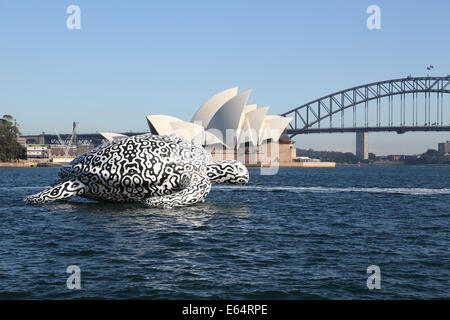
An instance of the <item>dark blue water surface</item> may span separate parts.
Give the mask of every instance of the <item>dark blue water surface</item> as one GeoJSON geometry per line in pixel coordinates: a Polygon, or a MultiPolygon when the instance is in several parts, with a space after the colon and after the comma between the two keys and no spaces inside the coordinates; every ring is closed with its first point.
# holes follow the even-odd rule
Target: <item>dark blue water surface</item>
{"type": "Polygon", "coordinates": [[[39,191],[56,179],[58,168],[0,168],[0,298],[51,299],[55,298],[222,299],[257,299],[450,298],[450,167],[413,167],[400,166],[394,167],[281,168],[277,175],[260,175],[258,169],[251,170],[251,180],[247,186],[214,186],[205,203],[191,207],[172,209],[148,209],[141,205],[109,204],[77,198],[40,206],[27,206],[21,201],[25,196],[39,191]],[[81,270],[81,290],[69,290],[66,286],[68,265],[78,265],[81,270]],[[366,285],[367,269],[372,264],[381,268],[381,290],[369,290],[366,285]]]}

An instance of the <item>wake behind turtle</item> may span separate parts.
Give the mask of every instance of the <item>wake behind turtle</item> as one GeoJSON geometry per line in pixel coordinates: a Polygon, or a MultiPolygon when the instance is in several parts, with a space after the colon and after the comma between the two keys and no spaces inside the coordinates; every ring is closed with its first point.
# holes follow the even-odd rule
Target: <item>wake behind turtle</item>
{"type": "Polygon", "coordinates": [[[39,204],[78,196],[102,201],[121,202],[141,202],[150,207],[171,207],[188,205],[203,201],[210,191],[212,183],[244,184],[248,182],[249,176],[248,170],[241,162],[233,160],[212,161],[211,155],[200,146],[175,136],[139,135],[123,139],[111,141],[76,158],[68,165],[62,167],[58,174],[60,179],[53,184],[49,189],[28,197],[24,201],[29,204],[39,204]]]}

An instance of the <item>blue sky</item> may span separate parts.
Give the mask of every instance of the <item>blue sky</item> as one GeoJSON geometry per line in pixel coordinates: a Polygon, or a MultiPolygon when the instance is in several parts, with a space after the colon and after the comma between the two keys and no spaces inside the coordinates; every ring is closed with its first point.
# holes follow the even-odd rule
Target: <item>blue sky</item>
{"type": "MultiPolygon", "coordinates": [[[[70,132],[72,121],[79,121],[79,132],[112,131],[147,131],[145,114],[169,114],[188,121],[202,103],[215,93],[230,87],[239,86],[241,90],[253,89],[249,103],[271,106],[270,113],[277,114],[329,93],[364,83],[412,75],[426,75],[425,67],[430,63],[436,66],[432,75],[445,75],[450,72],[450,43],[448,39],[450,28],[450,4],[449,0],[423,1],[242,1],[61,1],[10,1],[0,0],[0,113],[15,115],[24,134],[43,132],[70,132]],[[71,3],[81,7],[81,30],[67,30],[66,25],[66,9],[71,3]],[[366,7],[376,3],[381,9],[381,30],[366,29],[366,7]]],[[[423,152],[428,147],[437,147],[437,142],[450,140],[450,133],[409,133],[402,135],[387,133],[372,133],[370,137],[370,151],[378,154],[423,152]]],[[[346,151],[354,151],[355,134],[322,134],[295,137],[298,147],[346,151]]]]}

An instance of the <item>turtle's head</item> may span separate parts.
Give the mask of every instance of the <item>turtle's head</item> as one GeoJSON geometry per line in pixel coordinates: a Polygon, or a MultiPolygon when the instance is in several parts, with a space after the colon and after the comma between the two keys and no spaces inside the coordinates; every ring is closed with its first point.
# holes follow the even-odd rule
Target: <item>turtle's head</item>
{"type": "Polygon", "coordinates": [[[247,169],[244,164],[238,161],[234,160],[223,160],[219,161],[215,161],[207,165],[207,174],[210,181],[215,183],[238,184],[246,184],[249,180],[249,174],[247,169]]]}

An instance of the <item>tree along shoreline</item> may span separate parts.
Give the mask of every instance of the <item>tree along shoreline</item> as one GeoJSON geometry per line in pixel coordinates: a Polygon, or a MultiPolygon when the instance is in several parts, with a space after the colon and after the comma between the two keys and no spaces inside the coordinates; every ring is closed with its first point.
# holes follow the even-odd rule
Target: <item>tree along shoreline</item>
{"type": "Polygon", "coordinates": [[[385,165],[441,165],[445,166],[450,165],[450,154],[445,155],[440,153],[434,149],[429,149],[425,152],[419,155],[402,155],[396,160],[390,159],[390,156],[377,156],[373,153],[369,153],[369,160],[358,160],[355,154],[348,152],[326,151],[316,151],[312,149],[296,149],[296,156],[306,156],[312,158],[319,159],[322,161],[329,161],[334,162],[338,165],[352,165],[360,163],[362,164],[385,165]]]}
{"type": "Polygon", "coordinates": [[[9,162],[13,160],[20,159],[25,159],[26,155],[26,150],[22,145],[17,142],[17,138],[20,134],[18,127],[14,118],[10,115],[4,115],[0,120],[0,161],[5,162],[9,162]]]}

